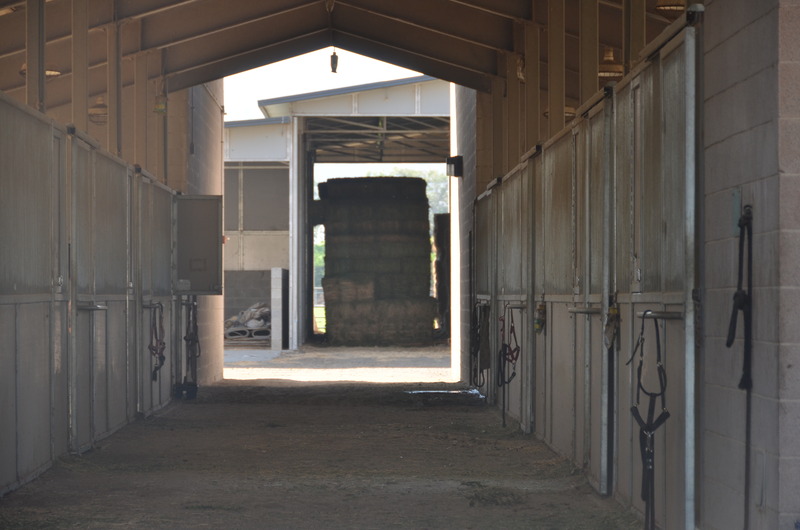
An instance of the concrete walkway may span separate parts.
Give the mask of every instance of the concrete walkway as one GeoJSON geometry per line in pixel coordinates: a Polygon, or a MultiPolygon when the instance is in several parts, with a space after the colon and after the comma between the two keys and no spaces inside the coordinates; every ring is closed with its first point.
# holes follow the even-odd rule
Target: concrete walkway
{"type": "Polygon", "coordinates": [[[224,379],[247,380],[286,380],[308,382],[342,381],[384,383],[393,382],[455,382],[459,380],[459,368],[451,367],[451,352],[449,346],[444,345],[423,347],[388,348],[362,347],[338,347],[305,345],[298,351],[281,352],[242,345],[234,345],[225,347],[224,379]]]}
{"type": "Polygon", "coordinates": [[[632,529],[642,527],[639,521],[611,499],[598,497],[588,485],[583,473],[535,439],[512,428],[503,429],[495,408],[486,406],[478,394],[463,392],[455,385],[254,384],[249,381],[228,381],[200,389],[197,400],[177,402],[153,416],[133,423],[100,443],[88,454],[64,457],[42,477],[0,500],[0,528],[271,529],[632,529]]]}

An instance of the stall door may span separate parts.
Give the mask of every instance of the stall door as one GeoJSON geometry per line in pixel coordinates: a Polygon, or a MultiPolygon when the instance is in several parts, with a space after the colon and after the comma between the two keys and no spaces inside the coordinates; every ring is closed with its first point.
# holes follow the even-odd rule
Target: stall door
{"type": "MultiPolygon", "coordinates": [[[[694,517],[685,485],[693,483],[692,458],[686,460],[686,447],[694,447],[686,430],[688,424],[693,428],[693,404],[685,400],[686,385],[693,386],[693,307],[691,295],[694,284],[694,253],[693,100],[693,28],[688,28],[659,52],[617,91],[615,97],[616,120],[615,223],[615,269],[614,282],[621,319],[619,351],[616,368],[618,421],[616,433],[617,453],[615,491],[618,496],[629,499],[638,510],[644,511],[644,504],[640,496],[642,469],[639,444],[639,428],[629,411],[636,402],[638,356],[628,364],[642,329],[646,347],[643,383],[649,390],[657,390],[655,322],[659,329],[663,362],[667,372],[666,407],[673,415],[655,434],[655,504],[657,525],[666,528],[681,528],[694,517]]],[[[642,395],[640,408],[646,416],[647,398],[642,395]]]]}

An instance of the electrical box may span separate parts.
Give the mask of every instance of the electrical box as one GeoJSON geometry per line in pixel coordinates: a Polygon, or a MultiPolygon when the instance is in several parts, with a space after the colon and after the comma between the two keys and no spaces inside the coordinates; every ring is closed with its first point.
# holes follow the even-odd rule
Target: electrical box
{"type": "Polygon", "coordinates": [[[223,241],[222,208],[222,196],[176,195],[176,265],[177,271],[174,292],[179,295],[222,295],[223,276],[222,245],[223,241]]]}

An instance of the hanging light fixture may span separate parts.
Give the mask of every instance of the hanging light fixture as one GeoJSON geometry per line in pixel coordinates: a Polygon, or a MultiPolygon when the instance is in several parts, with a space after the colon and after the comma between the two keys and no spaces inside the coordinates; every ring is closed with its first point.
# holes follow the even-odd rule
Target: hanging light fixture
{"type": "MultiPolygon", "coordinates": [[[[326,0],[325,5],[326,10],[328,14],[329,25],[329,29],[331,36],[332,44],[333,42],[333,32],[332,15],[335,5],[335,0],[326,0]]],[[[334,45],[332,56],[331,54],[330,60],[331,72],[333,73],[337,73],[338,63],[338,58],[334,45]]]]}
{"type": "Polygon", "coordinates": [[[103,125],[107,123],[108,119],[108,107],[106,104],[103,96],[99,96],[95,99],[95,103],[88,108],[88,117],[91,122],[98,125],[103,125]]]}
{"type": "MultiPolygon", "coordinates": [[[[49,64],[45,66],[45,76],[46,80],[53,79],[62,75],[62,72],[54,65],[49,64]]],[[[27,75],[27,63],[23,63],[20,68],[19,75],[25,78],[27,75]]]]}
{"type": "Polygon", "coordinates": [[[618,80],[624,75],[624,66],[616,61],[613,48],[605,45],[604,50],[603,58],[599,65],[598,72],[598,76],[601,80],[606,81],[618,80]]]}
{"type": "Polygon", "coordinates": [[[336,53],[335,48],[330,58],[331,72],[333,73],[337,73],[338,61],[338,57],[336,53]]]}
{"type": "Polygon", "coordinates": [[[684,0],[658,0],[654,9],[661,15],[670,20],[676,19],[685,9],[685,4],[684,0]]]}

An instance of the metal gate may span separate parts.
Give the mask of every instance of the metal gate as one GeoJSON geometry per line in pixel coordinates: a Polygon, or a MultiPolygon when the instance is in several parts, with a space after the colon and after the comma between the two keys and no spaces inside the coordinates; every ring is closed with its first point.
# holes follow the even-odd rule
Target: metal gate
{"type": "MultiPolygon", "coordinates": [[[[695,92],[694,29],[690,27],[651,49],[649,57],[618,85],[582,108],[580,117],[477,199],[475,207],[474,283],[476,308],[490,312],[488,348],[493,352],[487,394],[491,403],[501,401],[503,412],[519,420],[523,430],[531,428],[554,449],[584,468],[594,488],[645,511],[640,495],[642,471],[638,427],[632,415],[637,386],[637,362],[629,362],[645,317],[658,323],[668,384],[665,398],[672,418],[656,432],[656,523],[666,528],[692,526],[694,518],[694,275],[695,150],[694,105],[695,92]],[[512,313],[526,335],[520,342],[525,352],[517,368],[519,380],[503,387],[498,381],[501,315],[508,321],[512,313]]],[[[648,350],[643,382],[647,388],[655,388],[655,333],[651,323],[643,333],[648,350]]]]}
{"type": "Polygon", "coordinates": [[[613,285],[621,317],[616,396],[618,414],[616,495],[630,499],[639,510],[645,509],[639,495],[642,469],[639,446],[639,429],[629,412],[636,400],[637,362],[625,363],[632,355],[640,330],[644,329],[649,368],[643,375],[643,384],[651,389],[659,387],[655,370],[655,333],[651,322],[642,327],[642,318],[654,318],[660,329],[662,355],[667,374],[666,404],[673,416],[655,433],[656,522],[666,528],[678,528],[693,522],[694,442],[694,305],[692,299],[695,272],[694,241],[694,141],[694,29],[688,28],[662,48],[615,92],[615,131],[617,164],[614,181],[615,224],[613,285]]]}

